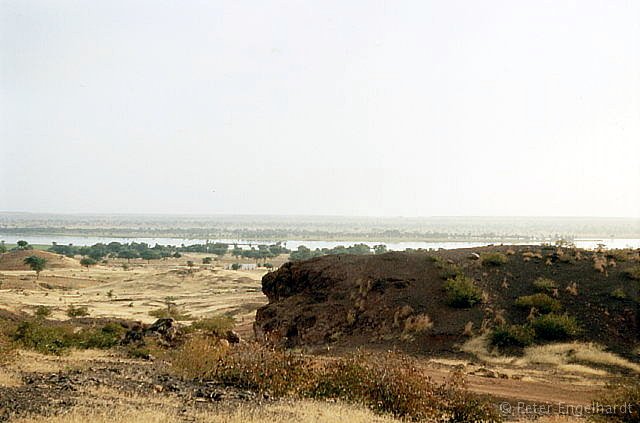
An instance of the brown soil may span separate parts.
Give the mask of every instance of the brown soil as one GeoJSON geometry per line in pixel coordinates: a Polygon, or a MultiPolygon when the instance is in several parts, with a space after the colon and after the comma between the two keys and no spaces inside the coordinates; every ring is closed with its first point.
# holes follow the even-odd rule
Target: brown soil
{"type": "Polygon", "coordinates": [[[67,269],[80,268],[81,266],[77,260],[53,253],[39,250],[15,250],[0,255],[0,271],[30,270],[30,267],[24,263],[24,259],[30,256],[37,256],[47,260],[46,269],[67,269]]]}

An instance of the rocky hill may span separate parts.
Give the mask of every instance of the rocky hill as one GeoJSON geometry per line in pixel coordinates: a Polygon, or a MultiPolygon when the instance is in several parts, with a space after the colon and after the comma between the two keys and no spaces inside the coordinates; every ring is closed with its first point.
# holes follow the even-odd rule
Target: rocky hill
{"type": "Polygon", "coordinates": [[[483,329],[511,324],[524,325],[543,311],[526,306],[519,298],[538,294],[553,299],[554,314],[574,317],[581,328],[576,339],[596,342],[623,353],[637,347],[640,340],[640,317],[638,299],[640,250],[619,250],[608,252],[596,252],[567,248],[531,246],[493,246],[473,249],[443,250],[436,252],[395,252],[379,255],[336,255],[289,263],[263,277],[262,288],[270,303],[257,311],[255,327],[256,336],[289,346],[312,345],[332,343],[345,346],[370,345],[395,346],[420,353],[452,350],[453,346],[483,329]],[[456,304],[445,289],[446,280],[454,278],[471,280],[480,293],[477,304],[456,304]]]}

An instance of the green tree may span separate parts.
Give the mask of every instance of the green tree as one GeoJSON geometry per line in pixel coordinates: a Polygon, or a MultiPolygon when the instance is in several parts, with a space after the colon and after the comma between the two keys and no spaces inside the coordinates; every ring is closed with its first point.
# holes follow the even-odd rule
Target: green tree
{"type": "Polygon", "coordinates": [[[33,247],[29,245],[27,241],[22,240],[18,240],[20,241],[17,241],[17,245],[16,249],[21,250],[31,250],[32,248],[33,247]]]}
{"type": "Polygon", "coordinates": [[[7,250],[5,243],[5,241],[0,241],[0,254],[5,253],[7,250]]]}
{"type": "Polygon", "coordinates": [[[161,258],[161,256],[158,252],[150,250],[145,250],[140,253],[140,257],[150,263],[150,260],[157,260],[161,258]]]}
{"type": "Polygon", "coordinates": [[[206,257],[202,259],[202,263],[205,264],[211,264],[212,262],[212,258],[210,257],[206,257]]]}
{"type": "Polygon", "coordinates": [[[97,261],[94,259],[89,257],[85,257],[80,260],[80,264],[85,267],[88,268],[93,265],[97,264],[97,261]]]}
{"type": "Polygon", "coordinates": [[[47,260],[43,258],[35,255],[33,255],[24,259],[24,264],[26,264],[30,266],[30,268],[36,272],[36,279],[40,278],[39,277],[40,272],[45,269],[47,260]]]}
{"type": "Polygon", "coordinates": [[[387,246],[383,244],[379,244],[381,245],[375,245],[373,248],[375,254],[383,254],[387,252],[387,246]]]}

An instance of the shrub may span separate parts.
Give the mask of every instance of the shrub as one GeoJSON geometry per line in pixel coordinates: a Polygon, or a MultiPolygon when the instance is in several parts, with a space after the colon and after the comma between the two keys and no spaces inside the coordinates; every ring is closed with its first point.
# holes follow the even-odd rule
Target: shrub
{"type": "Polygon", "coordinates": [[[564,340],[572,338],[579,334],[580,330],[578,323],[574,318],[565,314],[564,315],[552,314],[547,314],[535,318],[531,323],[536,335],[536,339],[553,341],[554,340],[564,340]]]}
{"type": "Polygon", "coordinates": [[[81,317],[88,316],[89,314],[88,307],[84,306],[80,306],[76,307],[72,305],[70,305],[67,310],[66,313],[68,317],[81,317]]]}
{"type": "Polygon", "coordinates": [[[232,270],[239,270],[241,267],[242,266],[238,263],[233,263],[231,266],[232,270]]]}
{"type": "Polygon", "coordinates": [[[210,257],[206,257],[202,259],[202,263],[205,264],[211,264],[213,259],[210,257]]]}
{"type": "Polygon", "coordinates": [[[460,276],[464,276],[464,273],[458,265],[447,263],[441,263],[439,267],[440,269],[439,276],[444,280],[450,279],[454,279],[460,276]]]}
{"type": "Polygon", "coordinates": [[[79,345],[85,348],[106,349],[111,348],[119,344],[126,330],[121,325],[114,323],[109,323],[101,328],[94,329],[81,332],[81,339],[79,345]]]}
{"type": "Polygon", "coordinates": [[[13,334],[13,339],[24,347],[46,354],[60,355],[70,348],[77,348],[81,349],[96,348],[104,349],[113,347],[119,343],[125,330],[119,325],[111,323],[99,328],[93,328],[78,330],[72,325],[57,322],[53,323],[47,323],[40,320],[36,321],[25,321],[20,323],[13,334]]]}
{"type": "Polygon", "coordinates": [[[177,321],[194,320],[190,314],[186,313],[180,308],[176,306],[170,306],[170,307],[153,310],[148,313],[150,316],[158,318],[158,319],[163,318],[170,318],[177,321]]]}
{"type": "Polygon", "coordinates": [[[534,342],[535,332],[530,326],[514,325],[502,325],[492,331],[489,337],[490,344],[499,348],[524,347],[531,345],[534,342]]]}
{"type": "Polygon", "coordinates": [[[469,278],[460,275],[453,279],[448,279],[444,286],[447,296],[447,304],[453,307],[460,308],[469,308],[482,302],[482,291],[475,285],[474,281],[469,278]]]}
{"type": "Polygon", "coordinates": [[[489,403],[482,401],[465,389],[463,380],[458,376],[439,385],[429,380],[412,359],[395,353],[379,354],[357,353],[346,358],[340,357],[329,360],[315,358],[293,353],[269,349],[259,344],[243,344],[231,347],[218,345],[200,336],[189,340],[178,350],[171,353],[172,369],[189,377],[210,379],[237,387],[270,394],[275,397],[287,396],[291,397],[339,400],[362,404],[379,413],[389,413],[399,417],[415,420],[433,420],[454,422],[481,421],[500,421],[500,417],[489,403]]]}
{"type": "Polygon", "coordinates": [[[546,294],[542,293],[532,295],[524,296],[517,298],[515,302],[516,306],[523,308],[530,308],[534,307],[542,313],[547,313],[560,311],[562,308],[562,304],[557,300],[552,298],[546,294]]]}
{"type": "Polygon", "coordinates": [[[40,305],[36,307],[34,314],[37,318],[45,318],[50,316],[52,312],[51,308],[47,306],[41,305],[40,305]]]}
{"type": "Polygon", "coordinates": [[[481,261],[482,265],[491,267],[495,267],[500,266],[507,263],[508,259],[506,255],[501,253],[485,253],[481,254],[481,261]]]}
{"type": "Polygon", "coordinates": [[[550,293],[557,289],[558,289],[558,287],[557,283],[553,280],[548,278],[540,277],[533,282],[534,287],[538,290],[542,292],[545,292],[550,293]]]}
{"type": "Polygon", "coordinates": [[[232,317],[224,316],[215,316],[217,317],[204,318],[196,321],[191,324],[191,328],[195,330],[199,330],[218,337],[223,337],[229,331],[233,329],[235,325],[235,321],[232,317]]]}
{"type": "Polygon", "coordinates": [[[615,288],[610,294],[611,297],[618,300],[623,300],[627,298],[627,294],[625,292],[622,288],[615,288]]]}

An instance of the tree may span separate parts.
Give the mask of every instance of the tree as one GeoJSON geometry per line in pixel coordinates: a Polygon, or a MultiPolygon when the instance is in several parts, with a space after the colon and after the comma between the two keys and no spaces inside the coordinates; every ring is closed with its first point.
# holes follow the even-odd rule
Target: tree
{"type": "Polygon", "coordinates": [[[20,240],[16,242],[17,246],[16,249],[21,250],[31,250],[32,248],[33,247],[29,245],[27,241],[21,240],[20,240]]]}
{"type": "Polygon", "coordinates": [[[80,264],[85,267],[88,268],[93,265],[97,264],[97,261],[94,259],[89,257],[85,257],[80,260],[80,264]]]}
{"type": "Polygon", "coordinates": [[[140,257],[150,263],[150,260],[157,260],[161,258],[161,256],[158,252],[150,250],[145,250],[140,253],[140,257]]]}
{"type": "Polygon", "coordinates": [[[30,268],[36,272],[36,279],[40,278],[39,277],[40,272],[45,269],[46,265],[46,259],[43,258],[35,255],[33,255],[24,259],[24,264],[26,264],[30,266],[30,268]]]}
{"type": "Polygon", "coordinates": [[[379,244],[381,245],[375,245],[373,248],[375,254],[383,254],[387,252],[387,246],[383,244],[379,244]]]}
{"type": "Polygon", "coordinates": [[[212,262],[212,258],[210,257],[206,257],[202,259],[202,263],[205,264],[211,264],[212,262]]]}
{"type": "Polygon", "coordinates": [[[5,243],[5,241],[0,241],[0,254],[5,253],[7,250],[5,243]]]}
{"type": "Polygon", "coordinates": [[[233,263],[231,267],[233,271],[234,270],[239,270],[241,267],[242,266],[238,263],[233,263]]]}
{"type": "Polygon", "coordinates": [[[136,258],[138,257],[138,253],[137,252],[133,250],[127,249],[128,250],[123,250],[118,253],[118,257],[121,258],[127,259],[127,260],[129,263],[132,258],[136,258]]]}

